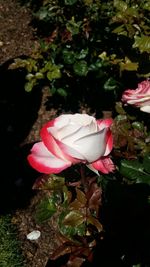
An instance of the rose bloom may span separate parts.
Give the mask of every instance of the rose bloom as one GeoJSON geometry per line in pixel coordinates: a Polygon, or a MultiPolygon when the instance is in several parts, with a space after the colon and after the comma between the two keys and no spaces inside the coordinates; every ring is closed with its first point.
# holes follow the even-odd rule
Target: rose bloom
{"type": "Polygon", "coordinates": [[[132,105],[136,107],[139,107],[141,111],[145,112],[150,113],[150,82],[149,80],[145,80],[138,84],[138,88],[134,90],[129,89],[124,92],[122,96],[122,101],[125,103],[132,105]]]}
{"type": "Polygon", "coordinates": [[[93,117],[86,114],[73,114],[75,115],[65,114],[67,115],[62,115],[53,120],[52,120],[45,124],[41,130],[40,134],[42,141],[34,144],[31,150],[31,154],[28,156],[28,160],[31,166],[41,173],[58,173],[69,167],[73,164],[82,163],[86,164],[90,169],[98,174],[98,170],[104,173],[112,172],[115,168],[113,163],[108,156],[112,149],[113,144],[112,135],[110,128],[112,123],[112,119],[97,120],[93,117]]]}

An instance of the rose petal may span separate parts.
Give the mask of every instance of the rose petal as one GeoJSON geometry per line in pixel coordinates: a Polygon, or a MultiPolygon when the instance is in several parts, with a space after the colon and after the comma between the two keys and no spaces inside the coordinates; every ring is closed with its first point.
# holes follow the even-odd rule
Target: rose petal
{"type": "Polygon", "coordinates": [[[139,109],[144,112],[150,113],[150,105],[148,106],[144,106],[139,109]]]}
{"type": "Polygon", "coordinates": [[[57,140],[56,141],[57,143],[65,155],[65,157],[73,163],[76,164],[74,163],[79,163],[81,161],[86,161],[86,158],[80,153],[73,148],[67,145],[62,143],[61,141],[57,140]]]}
{"type": "Polygon", "coordinates": [[[41,236],[41,232],[37,230],[35,230],[31,232],[27,235],[27,239],[33,241],[31,240],[36,240],[41,236]]]}
{"type": "Polygon", "coordinates": [[[99,171],[95,169],[92,165],[93,164],[89,164],[87,165],[86,165],[89,169],[95,173],[96,173],[96,175],[100,176],[99,172],[97,172],[99,171]]]}
{"type": "Polygon", "coordinates": [[[77,151],[82,154],[87,161],[88,162],[90,163],[97,160],[99,158],[104,155],[106,147],[106,141],[105,143],[106,135],[106,129],[103,129],[102,131],[92,134],[89,135],[79,139],[80,140],[75,141],[74,145],[73,143],[73,148],[77,151]]]}
{"type": "Polygon", "coordinates": [[[109,118],[107,119],[103,119],[97,120],[97,123],[99,127],[99,130],[103,130],[104,128],[108,128],[112,125],[113,121],[113,119],[109,118]]]}
{"type": "Polygon", "coordinates": [[[109,172],[113,172],[115,169],[115,167],[112,161],[109,157],[104,157],[98,160],[99,161],[94,162],[91,164],[93,168],[97,170],[102,172],[103,173],[108,174],[109,172]]]}
{"type": "Polygon", "coordinates": [[[60,148],[57,144],[54,138],[51,134],[52,133],[48,132],[48,127],[47,129],[48,124],[46,124],[41,130],[40,134],[43,142],[45,146],[46,146],[49,151],[50,152],[58,158],[65,160],[66,160],[65,157],[65,156],[60,148]]]}
{"type": "Polygon", "coordinates": [[[113,138],[112,133],[110,129],[108,129],[106,135],[106,141],[105,139],[106,145],[106,149],[104,155],[104,156],[108,156],[106,155],[110,154],[111,151],[113,147],[113,138]]]}
{"type": "Polygon", "coordinates": [[[31,153],[27,158],[31,166],[38,171],[42,173],[50,174],[51,173],[58,173],[67,168],[70,167],[72,163],[66,160],[66,161],[56,157],[51,153],[49,151],[42,142],[40,142],[35,144],[34,143],[33,149],[32,147],[31,153]]]}
{"type": "MultiPolygon", "coordinates": [[[[75,114],[73,115],[63,115],[58,118],[60,118],[55,125],[57,128],[57,138],[55,134],[54,136],[57,140],[58,139],[64,143],[69,145],[70,144],[71,144],[76,140],[84,136],[97,131],[97,123],[95,118],[86,114],[75,114]],[[68,122],[62,127],[64,128],[58,128],[59,123],[61,120],[61,118],[68,122]],[[68,120],[69,117],[69,122],[68,120]]],[[[53,129],[49,129],[50,132],[54,130],[53,129]]]]}

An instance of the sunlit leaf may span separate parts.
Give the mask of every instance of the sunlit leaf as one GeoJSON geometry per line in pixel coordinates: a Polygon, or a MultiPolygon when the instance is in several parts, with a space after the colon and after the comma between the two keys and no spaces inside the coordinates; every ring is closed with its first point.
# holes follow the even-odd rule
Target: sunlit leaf
{"type": "Polygon", "coordinates": [[[32,80],[30,81],[25,84],[25,88],[24,86],[26,92],[31,92],[33,88],[36,83],[36,81],[32,80]]]}
{"type": "Polygon", "coordinates": [[[43,73],[38,72],[35,74],[35,78],[38,79],[43,79],[44,77],[43,73]]]}
{"type": "Polygon", "coordinates": [[[63,224],[72,226],[73,227],[77,226],[83,223],[85,219],[84,215],[80,212],[76,210],[72,210],[64,217],[63,222],[63,224]]]}
{"type": "Polygon", "coordinates": [[[66,27],[69,32],[73,35],[75,35],[79,33],[80,27],[82,23],[81,21],[76,22],[73,16],[71,19],[72,20],[70,20],[66,23],[66,27]]]}
{"type": "Polygon", "coordinates": [[[139,49],[141,53],[145,52],[150,53],[150,36],[142,35],[141,37],[137,36],[134,37],[135,41],[133,45],[133,48],[139,48],[139,49]]]}
{"type": "Polygon", "coordinates": [[[54,68],[50,71],[47,72],[47,77],[49,81],[50,79],[50,81],[54,79],[57,79],[61,77],[61,73],[59,68],[55,67],[57,68],[54,68]]]}
{"type": "Polygon", "coordinates": [[[122,12],[124,12],[128,7],[126,2],[121,0],[114,0],[114,7],[121,11],[122,12]]]}
{"type": "Polygon", "coordinates": [[[119,34],[117,35],[122,35],[127,36],[128,34],[126,30],[124,25],[121,25],[119,26],[112,31],[114,33],[119,34]]]}
{"type": "Polygon", "coordinates": [[[140,65],[136,62],[134,62],[130,61],[126,56],[125,61],[126,62],[120,62],[120,70],[123,71],[125,70],[130,71],[137,71],[139,66],[140,65]]]}
{"type": "Polygon", "coordinates": [[[144,3],[143,2],[143,7],[142,5],[143,9],[145,9],[149,11],[150,11],[150,1],[148,0],[144,3]]]}

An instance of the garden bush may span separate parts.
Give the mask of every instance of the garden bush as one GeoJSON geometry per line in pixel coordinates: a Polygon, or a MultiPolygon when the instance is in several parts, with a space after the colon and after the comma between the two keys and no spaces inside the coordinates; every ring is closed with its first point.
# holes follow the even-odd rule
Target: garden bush
{"type": "Polygon", "coordinates": [[[16,59],[12,67],[16,67],[21,66],[26,68],[27,72],[25,90],[30,92],[35,85],[40,83],[49,86],[51,94],[60,95],[68,100],[64,104],[69,110],[72,105],[78,106],[79,102],[85,103],[91,106],[99,112],[103,109],[110,109],[117,99],[118,100],[122,92],[126,88],[132,88],[136,86],[138,82],[150,75],[149,71],[150,67],[149,58],[150,49],[149,24],[149,12],[150,8],[149,1],[127,1],[115,0],[111,1],[77,0],[47,0],[37,2],[32,0],[28,3],[32,8],[34,17],[33,21],[37,28],[40,40],[40,46],[34,50],[32,57],[24,60],[16,59]]]}

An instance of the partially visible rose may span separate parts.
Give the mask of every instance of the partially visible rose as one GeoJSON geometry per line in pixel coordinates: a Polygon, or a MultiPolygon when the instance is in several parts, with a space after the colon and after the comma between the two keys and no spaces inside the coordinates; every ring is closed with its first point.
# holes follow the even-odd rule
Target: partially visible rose
{"type": "Polygon", "coordinates": [[[122,96],[122,101],[125,103],[132,105],[136,107],[139,107],[141,111],[145,112],[150,113],[150,82],[149,80],[145,80],[138,84],[138,88],[134,90],[129,89],[124,92],[122,96]]]}
{"type": "Polygon", "coordinates": [[[89,168],[97,173],[100,171],[104,173],[108,173],[114,170],[114,165],[111,160],[108,156],[112,149],[113,143],[112,134],[110,128],[112,123],[112,119],[97,120],[93,117],[86,114],[73,114],[75,115],[65,114],[67,115],[62,115],[51,121],[45,124],[41,130],[40,134],[42,141],[34,144],[31,150],[31,154],[28,156],[28,160],[31,166],[37,170],[42,173],[58,173],[65,169],[69,167],[73,164],[82,163],[86,164],[89,168]]]}

